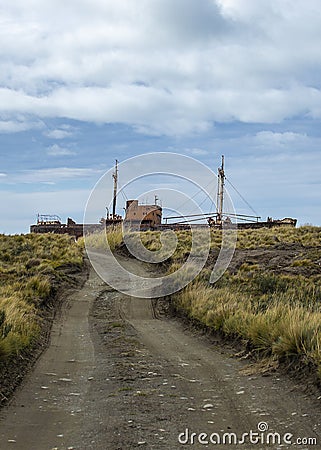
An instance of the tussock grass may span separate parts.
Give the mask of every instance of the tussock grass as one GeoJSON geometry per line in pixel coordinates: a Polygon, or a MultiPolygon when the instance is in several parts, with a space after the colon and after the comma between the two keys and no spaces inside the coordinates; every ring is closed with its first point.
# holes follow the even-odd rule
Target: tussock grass
{"type": "MultiPolygon", "coordinates": [[[[319,268],[321,259],[321,228],[309,226],[295,228],[281,227],[252,230],[238,230],[236,248],[240,250],[267,248],[285,248],[294,244],[301,254],[289,260],[288,272],[276,273],[269,271],[259,263],[254,264],[245,260],[236,273],[226,272],[220,280],[212,286],[208,283],[213,264],[213,257],[210,265],[206,265],[196,279],[180,292],[171,297],[175,308],[189,317],[212,329],[231,337],[240,339],[249,344],[266,361],[298,358],[313,362],[318,368],[321,378],[321,272],[319,268]],[[312,275],[307,275],[307,270],[313,268],[312,275]]],[[[186,260],[191,250],[192,236],[190,231],[177,231],[177,247],[167,262],[168,273],[175,273],[186,260]]],[[[162,247],[160,232],[145,232],[140,235],[143,245],[151,251],[157,251],[162,247]]],[[[216,256],[221,246],[222,230],[211,230],[211,254],[216,256]]],[[[121,233],[117,232],[115,240],[115,248],[121,243],[121,233]]],[[[180,273],[176,284],[181,286],[181,279],[186,273],[180,273]]],[[[99,237],[93,237],[99,247],[99,237]]]]}
{"type": "Polygon", "coordinates": [[[237,248],[244,249],[248,248],[250,249],[262,247],[266,248],[280,244],[299,244],[306,247],[320,246],[321,237],[321,227],[307,226],[302,226],[297,228],[285,226],[279,226],[281,227],[256,229],[250,230],[238,230],[238,235],[237,248]]]}
{"type": "Polygon", "coordinates": [[[10,236],[0,235],[0,360],[18,354],[38,339],[41,328],[41,312],[46,302],[53,294],[59,281],[63,278],[62,269],[68,265],[75,265],[79,267],[83,264],[83,256],[81,247],[69,236],[48,234],[41,235],[31,234],[30,235],[10,236]]]}
{"type": "MultiPolygon", "coordinates": [[[[282,361],[296,358],[306,362],[311,361],[315,364],[321,378],[321,273],[308,277],[303,275],[279,274],[266,271],[258,266],[245,263],[240,266],[237,273],[231,274],[227,272],[215,285],[209,285],[208,279],[201,274],[186,288],[172,297],[175,307],[189,317],[208,327],[225,335],[244,341],[262,357],[267,361],[276,360],[282,361]]],[[[297,265],[303,269],[308,265],[305,263],[297,265]]],[[[321,260],[321,246],[319,246],[318,257],[321,260]]]]}
{"type": "Polygon", "coordinates": [[[79,245],[84,246],[88,248],[99,249],[107,249],[108,247],[113,251],[121,244],[123,240],[123,236],[122,229],[121,225],[119,225],[114,227],[110,227],[103,231],[98,232],[87,235],[85,238],[79,238],[79,245]]]}
{"type": "MultiPolygon", "coordinates": [[[[296,244],[308,247],[320,246],[321,240],[321,227],[305,226],[297,228],[285,226],[280,227],[255,229],[251,230],[247,229],[237,231],[237,238],[236,249],[247,249],[268,248],[284,244],[296,244]]],[[[172,261],[177,261],[186,257],[191,248],[192,242],[192,233],[188,230],[176,231],[178,244],[176,250],[172,256],[172,261]]],[[[160,232],[145,232],[141,234],[142,243],[149,249],[160,249],[160,232]]],[[[216,229],[211,229],[211,250],[220,250],[222,243],[222,230],[216,229]]],[[[301,262],[296,264],[308,264],[303,257],[301,262]]]]}
{"type": "MultiPolygon", "coordinates": [[[[208,285],[210,268],[206,266],[195,280],[183,290],[173,296],[172,300],[177,310],[204,325],[227,336],[240,339],[248,344],[266,361],[281,361],[296,358],[306,361],[312,361],[316,366],[321,378],[321,272],[319,268],[321,259],[321,228],[308,226],[298,228],[282,227],[276,228],[238,231],[237,249],[277,248],[290,244],[299,246],[301,255],[289,261],[289,273],[275,273],[258,264],[249,263],[245,259],[235,274],[227,273],[214,285],[208,285]],[[313,275],[306,276],[306,269],[314,267],[313,275]],[[296,269],[296,273],[291,274],[291,268],[296,269]]],[[[214,251],[220,249],[222,234],[221,230],[212,230],[211,247],[214,251]]],[[[168,272],[175,272],[182,265],[182,260],[174,256],[168,272]]]]}
{"type": "Polygon", "coordinates": [[[250,343],[251,347],[267,356],[274,356],[280,359],[295,357],[301,357],[312,360],[317,364],[321,372],[321,311],[301,305],[299,301],[293,302],[293,293],[284,292],[282,296],[274,295],[269,301],[267,306],[262,307],[262,298],[256,298],[239,289],[224,287],[214,288],[207,286],[202,282],[196,281],[175,296],[175,306],[185,314],[212,329],[228,336],[239,338],[250,343]]]}

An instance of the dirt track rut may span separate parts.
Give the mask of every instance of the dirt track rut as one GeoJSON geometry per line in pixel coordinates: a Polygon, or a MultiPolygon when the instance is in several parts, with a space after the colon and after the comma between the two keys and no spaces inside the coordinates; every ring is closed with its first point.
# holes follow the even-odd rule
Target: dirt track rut
{"type": "MultiPolygon", "coordinates": [[[[244,375],[242,371],[247,363],[231,357],[232,350],[223,349],[210,343],[207,338],[188,330],[177,320],[156,318],[151,300],[134,298],[116,292],[104,284],[92,271],[83,289],[72,295],[53,327],[50,346],[43,354],[10,405],[1,411],[0,430],[0,449],[44,450],[49,449],[127,449],[137,448],[158,449],[177,449],[185,447],[178,440],[179,433],[183,442],[188,429],[189,442],[186,447],[197,448],[261,449],[270,448],[298,448],[302,449],[321,448],[321,418],[319,400],[302,393],[302,389],[278,374],[272,376],[244,375]],[[318,438],[318,445],[293,445],[237,444],[220,445],[193,443],[201,433],[235,433],[239,438],[244,432],[257,431],[259,422],[266,423],[270,431],[293,434],[292,442],[299,438],[318,438]]],[[[122,262],[131,271],[146,274],[145,266],[134,260],[123,258],[122,262]]],[[[102,261],[103,270],[109,270],[110,266],[102,261]]],[[[98,253],[94,258],[102,258],[98,253]]]]}

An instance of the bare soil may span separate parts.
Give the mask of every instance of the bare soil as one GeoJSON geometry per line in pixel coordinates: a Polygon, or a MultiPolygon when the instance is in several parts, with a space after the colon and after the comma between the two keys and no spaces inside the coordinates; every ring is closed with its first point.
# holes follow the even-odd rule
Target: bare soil
{"type": "MultiPolygon", "coordinates": [[[[302,387],[276,371],[265,376],[246,373],[248,362],[240,357],[235,357],[235,348],[221,345],[187,326],[181,321],[162,314],[150,300],[135,298],[117,292],[106,286],[92,270],[88,279],[82,289],[72,294],[64,304],[60,316],[54,320],[50,343],[8,406],[2,409],[0,416],[0,435],[1,449],[43,450],[48,449],[91,449],[130,450],[135,448],[158,449],[180,449],[183,445],[177,440],[180,433],[182,441],[188,435],[190,442],[184,446],[196,448],[236,448],[240,449],[269,448],[321,448],[321,418],[320,397],[302,392],[302,387]],[[259,422],[264,422],[273,432],[294,434],[293,441],[299,438],[317,438],[319,443],[315,446],[303,445],[219,445],[191,443],[191,433],[212,433],[235,432],[238,436],[251,430],[257,431],[259,422]]],[[[124,257],[122,263],[132,272],[146,274],[146,265],[124,257]]],[[[102,261],[102,265],[109,271],[111,262],[102,261]]],[[[102,259],[98,253],[95,258],[102,259]]]]}
{"type": "Polygon", "coordinates": [[[9,358],[0,361],[0,407],[8,403],[14,391],[21,383],[26,375],[32,368],[37,360],[48,345],[50,340],[50,333],[53,322],[61,310],[62,305],[70,293],[82,287],[89,275],[90,266],[88,262],[82,267],[69,264],[59,269],[63,274],[64,279],[54,283],[51,297],[46,300],[39,312],[39,316],[41,321],[41,330],[39,338],[27,349],[19,355],[14,355],[9,358]]]}
{"type": "Polygon", "coordinates": [[[307,247],[297,244],[279,244],[269,248],[243,249],[237,249],[229,266],[228,270],[232,273],[234,273],[245,263],[252,265],[257,264],[262,270],[280,274],[302,275],[308,277],[315,275],[321,275],[321,247],[307,247]],[[298,263],[304,259],[309,264],[297,265],[295,264],[298,263]]]}

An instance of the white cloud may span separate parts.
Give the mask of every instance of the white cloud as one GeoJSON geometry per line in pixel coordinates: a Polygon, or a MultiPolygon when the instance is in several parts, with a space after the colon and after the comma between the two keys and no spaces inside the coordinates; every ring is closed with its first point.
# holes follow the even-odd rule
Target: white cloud
{"type": "Polygon", "coordinates": [[[68,138],[73,137],[74,133],[73,131],[68,131],[68,129],[52,129],[54,130],[49,130],[45,132],[44,133],[45,136],[52,139],[60,140],[68,138]]]}
{"type": "Polygon", "coordinates": [[[262,131],[257,133],[255,138],[257,142],[267,148],[271,146],[284,147],[288,146],[295,143],[297,147],[298,144],[308,144],[310,140],[306,134],[302,134],[291,132],[282,132],[262,131]]]}
{"type": "MultiPolygon", "coordinates": [[[[43,168],[55,162],[54,156],[67,156],[77,148],[87,149],[96,143],[91,127],[88,134],[76,132],[82,125],[73,121],[128,125],[141,134],[162,136],[152,148],[167,148],[171,145],[204,160],[213,160],[213,152],[226,153],[227,166],[245,186],[257,205],[280,202],[280,210],[284,210],[290,196],[301,199],[295,214],[299,215],[302,204],[309,204],[320,224],[319,204],[301,198],[308,194],[305,188],[311,181],[319,189],[320,158],[319,120],[321,116],[321,4],[319,0],[300,1],[282,0],[142,0],[138,2],[131,0],[17,0],[0,4],[0,129],[4,158],[9,139],[15,154],[6,159],[0,175],[2,185],[28,183],[28,189],[49,189],[50,185],[61,186],[82,180],[89,183],[102,173],[92,168],[91,153],[81,152],[80,168],[55,167],[51,169],[20,171],[21,167],[39,167],[39,156],[44,157],[43,168]],[[6,134],[34,130],[30,143],[26,135],[26,147],[6,134]],[[200,141],[188,138],[194,133],[200,135],[200,141]],[[15,173],[10,175],[14,156],[15,173]],[[277,183],[282,183],[283,195],[279,191],[277,183]],[[255,125],[242,127],[238,122],[255,125]],[[175,137],[162,140],[163,135],[175,137]]],[[[140,150],[138,140],[132,146],[127,134],[116,136],[118,127],[103,127],[97,136],[96,158],[106,129],[106,151],[125,157],[140,150]]],[[[152,140],[140,138],[145,151],[152,140]]],[[[68,196],[60,195],[60,202],[69,204],[68,196]]]]}
{"type": "Polygon", "coordinates": [[[0,134],[3,133],[13,133],[26,131],[32,129],[40,129],[43,127],[43,123],[39,121],[35,122],[26,121],[10,120],[5,120],[1,121],[0,119],[0,134]]]}
{"type": "Polygon", "coordinates": [[[200,148],[186,148],[185,151],[187,153],[196,156],[203,156],[208,154],[209,152],[207,150],[200,148]]]}
{"type": "Polygon", "coordinates": [[[60,168],[55,168],[35,170],[24,171],[20,176],[20,180],[25,182],[50,181],[73,180],[71,179],[80,178],[96,177],[104,172],[101,170],[88,168],[76,168],[58,167],[60,168]]]}
{"type": "Polygon", "coordinates": [[[50,156],[69,156],[76,155],[76,152],[71,150],[68,148],[62,147],[56,144],[54,144],[47,148],[47,154],[50,156]]]}
{"type": "MultiPolygon", "coordinates": [[[[234,121],[272,123],[303,114],[315,118],[321,118],[321,86],[320,82],[321,58],[319,50],[321,35],[321,3],[317,0],[311,0],[306,3],[275,0],[260,3],[256,0],[215,0],[143,0],[139,2],[103,0],[62,1],[20,0],[2,6],[0,65],[0,110],[14,117],[18,114],[33,114],[38,117],[56,117],[103,123],[117,122],[131,125],[141,133],[173,135],[207,131],[213,122],[234,121]]],[[[59,129],[46,132],[49,138],[62,139],[68,136],[59,129]]]]}
{"type": "Polygon", "coordinates": [[[67,181],[90,179],[97,180],[104,172],[103,170],[88,168],[57,167],[55,168],[28,170],[22,170],[6,176],[2,181],[2,183],[9,184],[30,183],[35,185],[39,183],[48,184],[55,184],[60,182],[67,181]]]}
{"type": "Polygon", "coordinates": [[[307,109],[313,117],[318,118],[321,113],[321,91],[315,88],[295,86],[288,91],[273,89],[259,91],[226,89],[208,91],[177,87],[175,95],[163,89],[138,85],[116,85],[104,88],[99,87],[59,88],[48,95],[37,97],[6,89],[0,89],[0,101],[2,105],[7,105],[6,112],[14,113],[18,111],[28,114],[34,114],[43,117],[63,117],[76,120],[100,123],[122,123],[132,125],[139,131],[151,134],[188,134],[195,131],[202,132],[208,129],[212,121],[225,122],[236,120],[249,123],[270,123],[279,122],[290,116],[302,115],[307,109]]]}

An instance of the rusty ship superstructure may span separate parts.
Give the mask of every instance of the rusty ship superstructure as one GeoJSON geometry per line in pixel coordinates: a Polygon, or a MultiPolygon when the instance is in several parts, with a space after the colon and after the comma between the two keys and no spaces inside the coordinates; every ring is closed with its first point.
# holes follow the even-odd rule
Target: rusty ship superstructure
{"type": "Polygon", "coordinates": [[[110,214],[108,207],[106,217],[100,219],[99,223],[93,224],[77,223],[70,218],[67,219],[66,223],[62,223],[60,217],[53,215],[48,215],[38,214],[36,224],[30,226],[30,233],[52,233],[61,234],[66,233],[77,238],[87,234],[102,231],[107,228],[125,224],[127,229],[135,231],[158,230],[175,229],[173,230],[189,229],[192,227],[208,227],[220,229],[224,227],[233,226],[242,229],[272,228],[273,227],[286,226],[295,227],[298,220],[288,217],[281,219],[273,219],[269,216],[266,221],[262,221],[261,217],[257,216],[233,213],[224,211],[225,185],[226,178],[224,164],[224,156],[222,156],[221,165],[218,169],[217,180],[218,184],[217,188],[216,211],[207,213],[173,216],[164,217],[165,223],[162,219],[162,207],[158,202],[157,195],[153,204],[141,204],[135,199],[126,201],[125,216],[123,217],[116,213],[116,209],[118,190],[118,160],[116,160],[114,171],[112,175],[113,179],[113,189],[112,210],[110,214]]]}

